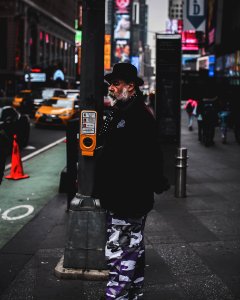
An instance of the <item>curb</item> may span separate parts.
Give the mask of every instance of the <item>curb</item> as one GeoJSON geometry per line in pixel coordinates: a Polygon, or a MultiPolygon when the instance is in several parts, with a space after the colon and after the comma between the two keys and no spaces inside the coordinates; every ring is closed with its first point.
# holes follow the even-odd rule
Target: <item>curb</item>
{"type": "MultiPolygon", "coordinates": [[[[43,152],[51,148],[52,148],[57,145],[66,140],[66,137],[64,137],[60,139],[40,149],[22,158],[21,161],[23,162],[43,152]]],[[[5,167],[5,171],[11,168],[11,163],[10,163],[5,167]]]]}
{"type": "Polygon", "coordinates": [[[103,280],[107,280],[108,276],[108,270],[86,270],[80,269],[64,268],[63,265],[63,260],[64,258],[63,255],[55,268],[54,272],[56,277],[60,279],[74,279],[93,280],[98,281],[103,280]]]}

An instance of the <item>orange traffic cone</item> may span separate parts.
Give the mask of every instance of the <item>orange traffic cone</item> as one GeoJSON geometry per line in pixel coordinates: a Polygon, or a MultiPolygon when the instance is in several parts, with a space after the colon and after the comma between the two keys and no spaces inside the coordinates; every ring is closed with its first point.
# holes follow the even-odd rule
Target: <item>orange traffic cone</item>
{"type": "Polygon", "coordinates": [[[20,153],[19,148],[17,141],[17,137],[18,136],[14,135],[13,142],[12,159],[11,166],[11,170],[9,175],[5,176],[6,179],[10,179],[17,180],[27,178],[30,176],[26,174],[24,174],[22,165],[20,153]]]}

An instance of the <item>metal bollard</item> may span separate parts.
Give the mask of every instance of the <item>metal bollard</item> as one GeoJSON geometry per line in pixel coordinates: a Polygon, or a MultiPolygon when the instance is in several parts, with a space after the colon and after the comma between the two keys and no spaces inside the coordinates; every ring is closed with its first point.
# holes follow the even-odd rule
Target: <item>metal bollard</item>
{"type": "Polygon", "coordinates": [[[179,148],[177,149],[176,162],[176,175],[175,180],[176,178],[175,187],[175,197],[180,198],[186,197],[186,179],[187,159],[188,159],[187,152],[187,148],[179,148]]]}

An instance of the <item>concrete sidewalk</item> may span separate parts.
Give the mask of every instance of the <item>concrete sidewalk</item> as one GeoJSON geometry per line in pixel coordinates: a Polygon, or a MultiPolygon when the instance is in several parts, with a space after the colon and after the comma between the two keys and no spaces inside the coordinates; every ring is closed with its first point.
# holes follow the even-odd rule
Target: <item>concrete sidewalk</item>
{"type": "MultiPolygon", "coordinates": [[[[0,240],[0,250],[19,230],[19,229],[29,222],[34,216],[36,216],[43,206],[47,204],[50,198],[54,197],[58,192],[61,171],[66,166],[66,143],[60,142],[60,140],[56,144],[47,150],[43,151],[38,151],[39,154],[26,161],[27,156],[22,159],[23,173],[29,175],[29,178],[18,180],[9,180],[4,178],[2,183],[0,186],[0,211],[3,215],[7,213],[8,220],[0,219],[0,229],[1,233],[0,240]]],[[[11,173],[9,168],[5,172],[5,176],[11,173]]]]}
{"type": "MultiPolygon", "coordinates": [[[[145,236],[146,242],[146,271],[145,300],[174,300],[182,299],[221,300],[240,299],[240,146],[234,140],[233,133],[229,131],[228,145],[221,144],[220,133],[216,129],[215,146],[207,148],[198,143],[196,125],[192,132],[187,131],[185,112],[182,112],[182,146],[187,147],[189,157],[187,173],[187,198],[174,198],[174,188],[164,194],[156,196],[155,207],[147,219],[145,236]]],[[[41,300],[98,300],[104,292],[106,282],[102,281],[65,280],[57,278],[54,274],[54,270],[63,254],[68,213],[66,211],[66,198],[64,194],[58,194],[49,201],[30,222],[1,249],[0,256],[1,300],[24,300],[28,299],[41,300]]]]}

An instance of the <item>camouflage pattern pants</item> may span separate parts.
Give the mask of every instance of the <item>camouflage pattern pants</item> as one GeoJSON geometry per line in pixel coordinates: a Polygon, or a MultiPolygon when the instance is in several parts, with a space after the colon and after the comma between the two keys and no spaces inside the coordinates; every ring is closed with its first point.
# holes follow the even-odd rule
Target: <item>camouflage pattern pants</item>
{"type": "Polygon", "coordinates": [[[135,219],[126,218],[124,219],[116,217],[111,213],[107,213],[107,241],[105,251],[105,253],[109,269],[109,276],[106,291],[106,299],[108,300],[112,299],[123,300],[135,299],[133,300],[141,299],[144,280],[145,256],[145,251],[143,234],[146,218],[146,217],[135,219]]]}

